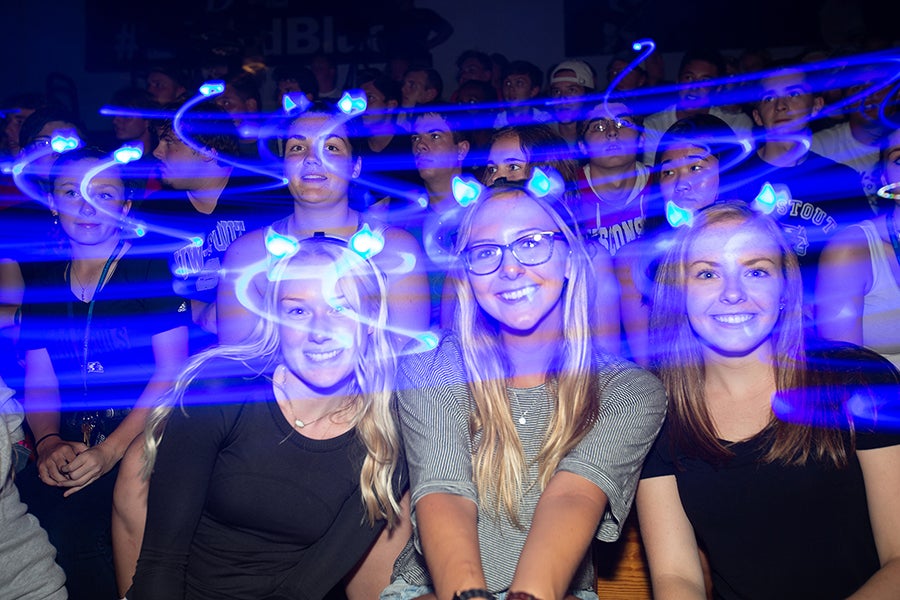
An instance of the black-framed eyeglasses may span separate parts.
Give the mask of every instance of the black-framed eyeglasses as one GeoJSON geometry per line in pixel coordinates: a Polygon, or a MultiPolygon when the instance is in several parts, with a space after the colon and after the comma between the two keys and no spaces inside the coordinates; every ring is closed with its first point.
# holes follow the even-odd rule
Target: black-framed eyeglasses
{"type": "Polygon", "coordinates": [[[506,245],[496,244],[479,244],[466,248],[462,253],[462,257],[469,271],[475,275],[486,275],[496,272],[502,263],[504,250],[509,250],[515,259],[523,266],[538,266],[549,261],[553,253],[554,241],[558,240],[565,241],[565,236],[560,232],[545,231],[525,235],[506,245]]]}
{"type": "Polygon", "coordinates": [[[631,129],[636,127],[636,123],[629,117],[619,117],[614,120],[601,119],[597,119],[591,122],[588,127],[588,130],[603,133],[613,128],[617,130],[626,129],[631,129]]]}

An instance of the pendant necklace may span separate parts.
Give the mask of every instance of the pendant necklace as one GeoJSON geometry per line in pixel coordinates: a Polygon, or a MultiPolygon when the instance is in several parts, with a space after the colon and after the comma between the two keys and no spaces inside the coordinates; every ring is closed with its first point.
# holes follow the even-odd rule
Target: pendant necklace
{"type": "MultiPolygon", "coordinates": [[[[537,402],[539,398],[537,397],[532,400],[527,409],[521,412],[521,414],[517,420],[520,425],[527,425],[527,418],[528,414],[537,402]]],[[[515,389],[511,391],[513,395],[516,403],[517,408],[521,411],[522,409],[519,399],[518,394],[515,389]]]]}
{"type": "Polygon", "coordinates": [[[287,367],[280,365],[277,371],[281,373],[280,381],[276,378],[275,383],[283,392],[293,425],[298,429],[302,429],[323,419],[341,412],[347,408],[349,404],[344,404],[336,409],[325,413],[314,419],[306,421],[297,418],[294,412],[292,404],[286,393],[286,389],[287,367]]]}

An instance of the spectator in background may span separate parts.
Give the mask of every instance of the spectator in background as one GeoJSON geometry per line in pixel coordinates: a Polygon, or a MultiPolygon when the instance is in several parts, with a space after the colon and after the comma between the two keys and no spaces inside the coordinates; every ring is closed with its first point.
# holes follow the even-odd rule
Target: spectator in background
{"type": "Polygon", "coordinates": [[[595,89],[595,75],[593,69],[586,62],[579,60],[565,60],[552,69],[550,80],[551,111],[554,115],[557,132],[577,154],[578,132],[578,124],[583,119],[586,97],[594,93],[595,89]]]}
{"type": "Polygon", "coordinates": [[[155,103],[162,106],[185,99],[188,93],[188,80],[187,76],[175,69],[159,65],[152,67],[149,71],[146,79],[147,91],[155,103]]]}
{"type": "Polygon", "coordinates": [[[261,105],[261,99],[259,87],[255,77],[249,73],[241,72],[226,81],[225,90],[214,98],[215,104],[231,115],[239,137],[239,156],[245,159],[258,159],[260,155],[258,145],[258,115],[261,105]]]}
{"type": "Polygon", "coordinates": [[[588,162],[578,170],[578,200],[573,211],[587,236],[596,238],[613,257],[622,246],[639,238],[643,234],[649,191],[650,171],[639,159],[643,137],[640,118],[624,103],[614,101],[596,106],[588,112],[581,126],[580,146],[588,162]]]}
{"type": "Polygon", "coordinates": [[[542,90],[543,76],[539,68],[531,62],[517,60],[510,63],[504,68],[501,74],[501,91],[504,102],[503,109],[498,115],[493,124],[494,130],[511,125],[525,125],[537,123],[550,123],[554,117],[549,113],[538,108],[534,101],[542,90]]]}
{"type": "Polygon", "coordinates": [[[141,159],[123,166],[126,172],[126,176],[130,178],[135,186],[135,198],[136,206],[145,198],[161,188],[158,169],[160,165],[153,155],[158,142],[155,130],[151,125],[153,110],[157,109],[147,92],[138,88],[126,88],[113,95],[112,105],[122,113],[113,117],[112,122],[115,138],[119,145],[139,143],[143,153],[141,159]]]}
{"type": "Polygon", "coordinates": [[[284,95],[293,92],[300,92],[304,94],[310,102],[315,102],[318,98],[319,91],[318,82],[314,74],[308,68],[289,65],[283,65],[275,69],[273,76],[276,86],[277,99],[280,107],[284,95]]]}
{"type": "MultiPolygon", "coordinates": [[[[641,88],[645,86],[647,78],[646,71],[639,65],[629,71],[616,86],[611,92],[626,92],[641,88]]],[[[623,52],[614,55],[607,64],[607,76],[608,86],[625,70],[633,59],[633,55],[623,52]]]]}
{"type": "Polygon", "coordinates": [[[2,111],[5,116],[3,133],[5,137],[6,153],[11,157],[17,156],[22,148],[19,141],[19,136],[22,125],[26,119],[38,109],[47,105],[45,98],[39,94],[18,94],[7,99],[3,102],[2,111]]]}
{"type": "Polygon", "coordinates": [[[844,228],[873,214],[862,192],[859,176],[852,169],[809,151],[812,134],[808,123],[822,109],[823,101],[804,69],[786,66],[767,73],[759,82],[758,95],[759,100],[753,112],[754,120],[764,131],[759,147],[732,171],[734,181],[740,182],[740,186],[729,197],[752,200],[759,194],[764,183],[770,182],[781,195],[770,198],[769,208],[784,230],[800,262],[804,287],[804,304],[808,325],[812,325],[816,271],[820,253],[828,240],[844,228]]]}
{"type": "Polygon", "coordinates": [[[847,121],[813,134],[810,150],[824,157],[852,168],[859,174],[863,190],[874,212],[881,212],[880,204],[888,205],[880,200],[876,193],[881,184],[877,173],[882,139],[890,130],[889,124],[880,116],[883,109],[885,119],[891,119],[897,108],[896,88],[889,83],[886,70],[875,65],[859,67],[850,67],[847,72],[851,80],[845,96],[852,100],[846,107],[847,121]],[[890,97],[892,90],[896,95],[890,97]]]}
{"type": "Polygon", "coordinates": [[[338,100],[342,94],[342,88],[337,82],[337,67],[332,56],[324,53],[320,53],[313,56],[309,62],[309,68],[317,80],[319,93],[317,98],[327,100],[338,100]]]}
{"type": "Polygon", "coordinates": [[[744,113],[730,114],[713,105],[714,98],[720,85],[714,81],[725,76],[726,69],[724,60],[718,52],[704,49],[688,51],[684,56],[679,69],[677,98],[676,103],[659,112],[647,116],[644,120],[644,165],[656,165],[656,149],[662,134],[677,121],[689,116],[699,114],[710,114],[719,118],[727,123],[735,133],[749,138],[752,130],[752,121],[744,113]]]}

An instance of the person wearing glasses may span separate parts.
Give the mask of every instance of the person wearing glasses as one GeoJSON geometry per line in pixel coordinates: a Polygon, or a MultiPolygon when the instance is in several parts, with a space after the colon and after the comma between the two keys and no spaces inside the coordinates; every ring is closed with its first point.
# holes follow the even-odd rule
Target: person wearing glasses
{"type": "Polygon", "coordinates": [[[611,102],[598,105],[589,111],[579,128],[581,149],[588,162],[577,171],[578,198],[575,213],[587,236],[595,238],[614,256],[622,246],[642,236],[646,215],[650,176],[649,170],[639,159],[643,138],[642,121],[625,103],[611,102]]]}
{"type": "Polygon", "coordinates": [[[153,411],[146,432],[145,453],[150,480],[146,528],[132,588],[127,597],[133,600],[193,600],[322,598],[338,585],[350,600],[374,598],[389,582],[391,565],[410,535],[407,501],[402,497],[408,482],[392,406],[395,356],[389,339],[385,280],[376,265],[349,248],[344,240],[320,236],[299,241],[265,270],[266,292],[253,311],[263,315],[251,335],[237,344],[216,346],[194,357],[181,374],[168,401],[153,411]]]}
{"type": "Polygon", "coordinates": [[[439,598],[561,598],[567,594],[596,599],[594,574],[589,550],[593,539],[615,540],[628,513],[643,460],[664,419],[666,400],[658,379],[629,363],[592,349],[589,316],[590,261],[571,214],[554,195],[540,197],[519,186],[494,187],[464,216],[454,250],[453,283],[458,299],[451,332],[444,332],[431,349],[405,356],[398,373],[399,416],[409,464],[415,534],[395,565],[394,580],[381,599],[413,598],[431,592],[439,598]]]}

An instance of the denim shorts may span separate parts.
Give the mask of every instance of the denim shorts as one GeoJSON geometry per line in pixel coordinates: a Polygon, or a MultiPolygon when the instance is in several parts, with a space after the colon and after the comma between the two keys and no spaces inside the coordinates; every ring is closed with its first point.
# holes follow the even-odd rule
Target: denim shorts
{"type": "MultiPolygon", "coordinates": [[[[386,588],[382,592],[380,596],[380,600],[412,600],[426,594],[433,593],[433,587],[425,585],[413,585],[408,583],[401,578],[397,578],[386,588]]],[[[592,590],[579,590],[570,593],[580,600],[598,600],[598,596],[596,592],[592,590]]],[[[495,594],[497,600],[505,600],[507,592],[506,591],[495,594]]]]}

